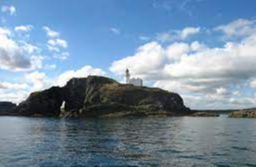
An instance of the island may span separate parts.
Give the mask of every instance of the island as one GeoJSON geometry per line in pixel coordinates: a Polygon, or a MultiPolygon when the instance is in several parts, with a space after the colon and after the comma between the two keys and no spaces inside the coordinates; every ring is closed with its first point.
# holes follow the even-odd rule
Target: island
{"type": "Polygon", "coordinates": [[[68,81],[66,85],[62,87],[52,87],[48,89],[31,93],[28,98],[13,109],[12,107],[12,114],[19,116],[50,117],[99,117],[134,116],[162,115],[173,116],[182,116],[192,114],[192,111],[184,105],[183,100],[180,95],[157,88],[152,88],[141,85],[137,86],[129,83],[127,84],[122,84],[110,78],[99,76],[89,76],[85,78],[74,78],[68,81]]]}

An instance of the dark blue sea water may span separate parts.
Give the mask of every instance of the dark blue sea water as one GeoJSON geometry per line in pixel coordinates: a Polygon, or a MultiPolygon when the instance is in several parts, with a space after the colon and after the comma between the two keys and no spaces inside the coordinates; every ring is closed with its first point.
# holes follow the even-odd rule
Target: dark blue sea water
{"type": "Polygon", "coordinates": [[[130,118],[106,119],[61,119],[12,117],[0,117],[0,166],[8,167],[17,166],[76,166],[203,166],[256,166],[256,119],[233,119],[222,116],[218,118],[166,117],[130,118]]]}

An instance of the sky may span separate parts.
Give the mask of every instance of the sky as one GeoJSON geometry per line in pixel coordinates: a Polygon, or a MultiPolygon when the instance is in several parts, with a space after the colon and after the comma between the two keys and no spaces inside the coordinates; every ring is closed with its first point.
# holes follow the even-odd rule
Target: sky
{"type": "Polygon", "coordinates": [[[124,82],[124,74],[126,67],[130,70],[132,77],[139,77],[143,79],[146,86],[157,87],[173,92],[179,93],[188,107],[195,109],[213,109],[246,108],[256,107],[256,0],[250,0],[132,0],[77,0],[73,1],[63,0],[0,0],[0,101],[10,101],[18,103],[26,99],[31,92],[42,90],[54,86],[64,86],[67,81],[73,77],[85,77],[89,75],[100,75],[113,78],[120,82],[124,82]]]}

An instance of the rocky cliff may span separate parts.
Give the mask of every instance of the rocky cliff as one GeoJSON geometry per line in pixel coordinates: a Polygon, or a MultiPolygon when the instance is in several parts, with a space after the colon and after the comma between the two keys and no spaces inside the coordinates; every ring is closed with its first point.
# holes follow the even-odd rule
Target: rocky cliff
{"type": "Polygon", "coordinates": [[[57,87],[53,87],[51,88],[43,91],[31,93],[29,97],[24,101],[18,105],[15,112],[19,115],[28,116],[58,116],[60,112],[60,107],[63,101],[63,88],[57,87]]]}
{"type": "Polygon", "coordinates": [[[165,91],[157,88],[139,87],[125,84],[121,84],[111,79],[98,76],[90,76],[86,78],[73,78],[63,87],[55,87],[39,92],[35,92],[30,95],[28,99],[18,105],[16,111],[19,115],[34,116],[49,116],[72,117],[110,116],[145,115],[165,114],[166,115],[185,115],[191,112],[190,110],[184,106],[182,98],[178,94],[165,91]],[[65,110],[61,112],[60,107],[64,100],[65,102],[65,110]]]}

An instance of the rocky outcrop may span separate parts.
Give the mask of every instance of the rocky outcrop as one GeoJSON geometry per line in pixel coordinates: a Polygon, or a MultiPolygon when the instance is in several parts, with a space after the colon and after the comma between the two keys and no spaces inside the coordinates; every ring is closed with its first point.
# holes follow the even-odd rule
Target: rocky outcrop
{"type": "Polygon", "coordinates": [[[65,110],[69,112],[78,111],[83,108],[88,101],[90,101],[90,98],[99,91],[99,88],[106,84],[108,84],[117,83],[117,82],[111,79],[103,77],[94,76],[90,76],[86,78],[74,78],[69,81],[63,89],[64,89],[64,101],[66,102],[65,109],[65,110]]]}
{"type": "Polygon", "coordinates": [[[90,76],[86,78],[73,78],[63,87],[55,87],[39,92],[32,93],[27,100],[26,100],[19,105],[16,110],[18,114],[30,116],[50,116],[73,117],[85,117],[112,116],[149,115],[161,114],[170,115],[185,115],[191,112],[190,110],[184,106],[182,98],[178,94],[165,91],[157,88],[139,87],[127,84],[121,84],[112,79],[98,76],[90,76]],[[63,101],[65,101],[65,107],[64,111],[60,111],[60,107],[63,101]]]}
{"type": "Polygon", "coordinates": [[[161,90],[161,89],[141,87],[137,87],[132,85],[124,85],[116,83],[112,84],[105,84],[103,85],[95,91],[92,90],[93,93],[86,96],[84,103],[85,104],[82,110],[85,115],[96,115],[117,113],[125,115],[142,115],[155,114],[159,112],[174,113],[181,114],[186,112],[188,110],[184,106],[182,100],[179,95],[161,90]]]}
{"type": "Polygon", "coordinates": [[[39,92],[35,92],[31,94],[30,95],[24,102],[20,103],[16,109],[16,113],[19,115],[28,116],[58,116],[60,112],[60,107],[62,103],[63,99],[63,89],[59,87],[53,87],[49,89],[39,92]]]}
{"type": "Polygon", "coordinates": [[[245,110],[236,111],[229,114],[229,117],[234,118],[256,118],[256,109],[243,109],[245,110]]]}
{"type": "Polygon", "coordinates": [[[16,106],[16,104],[9,102],[0,102],[0,115],[12,115],[14,112],[14,110],[16,106]]]}

